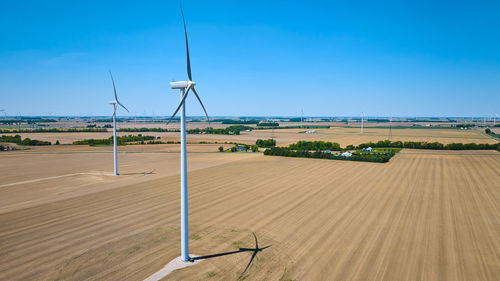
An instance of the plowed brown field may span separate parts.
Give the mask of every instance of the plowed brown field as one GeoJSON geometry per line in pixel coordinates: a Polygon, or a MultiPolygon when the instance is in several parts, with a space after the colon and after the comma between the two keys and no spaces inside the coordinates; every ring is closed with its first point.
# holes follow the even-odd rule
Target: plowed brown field
{"type": "MultiPolygon", "coordinates": [[[[200,264],[173,272],[164,280],[362,280],[498,280],[500,273],[500,153],[493,151],[428,151],[404,150],[385,164],[327,160],[284,158],[248,153],[189,153],[190,252],[199,255],[208,255],[254,247],[252,232],[257,235],[260,247],[272,245],[259,253],[247,271],[241,276],[251,257],[251,253],[245,252],[202,260],[200,264]]],[[[178,153],[134,153],[120,154],[121,177],[107,176],[112,167],[111,153],[37,154],[0,153],[0,280],[143,280],[180,254],[178,153]]]]}

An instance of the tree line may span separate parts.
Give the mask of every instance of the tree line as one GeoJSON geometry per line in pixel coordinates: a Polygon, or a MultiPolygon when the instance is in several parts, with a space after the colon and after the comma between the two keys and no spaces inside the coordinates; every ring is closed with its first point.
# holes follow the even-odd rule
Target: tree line
{"type": "Polygon", "coordinates": [[[265,140],[261,139],[257,139],[256,144],[259,147],[265,148],[274,147],[276,144],[276,140],[274,139],[269,139],[265,140]]]}
{"type": "Polygon", "coordinates": [[[332,126],[326,125],[305,125],[301,126],[299,125],[295,125],[293,126],[285,126],[267,127],[253,127],[254,130],[259,130],[278,129],[298,129],[296,128],[303,129],[327,129],[331,127],[332,126]]]}
{"type": "Polygon", "coordinates": [[[279,127],[279,123],[277,122],[261,122],[256,125],[258,126],[274,127],[279,127]]]}
{"type": "Polygon", "coordinates": [[[45,132],[54,133],[52,132],[60,133],[64,133],[83,132],[106,132],[108,131],[104,128],[69,128],[65,129],[57,128],[47,128],[43,129],[42,128],[38,129],[0,129],[0,133],[47,133],[45,132]]]}
{"type": "Polygon", "coordinates": [[[370,147],[390,147],[403,148],[422,149],[445,150],[495,150],[495,149],[500,151],[500,143],[492,144],[488,144],[484,143],[480,144],[472,143],[454,143],[444,144],[437,142],[422,142],[408,141],[404,142],[400,141],[395,141],[385,140],[383,141],[363,143],[357,146],[350,145],[345,148],[348,149],[360,149],[370,147]]]}
{"type": "MultiPolygon", "coordinates": [[[[236,125],[232,126],[229,126],[225,128],[211,128],[213,127],[201,128],[187,129],[187,134],[209,134],[232,135],[239,135],[241,131],[248,130],[252,130],[252,127],[240,125],[236,125]]],[[[180,129],[153,128],[121,128],[117,131],[124,132],[180,132],[180,129]]]]}
{"type": "Polygon", "coordinates": [[[11,136],[3,135],[0,138],[0,142],[5,143],[14,143],[19,145],[34,146],[40,146],[51,145],[51,142],[47,141],[33,140],[29,138],[22,139],[20,135],[11,136]]]}
{"type": "Polygon", "coordinates": [[[300,141],[294,144],[290,144],[288,148],[292,150],[308,150],[319,151],[326,150],[337,151],[341,151],[342,149],[340,145],[340,144],[332,142],[316,141],[300,141]]]}
{"type": "Polygon", "coordinates": [[[22,118],[20,119],[2,119],[1,118],[0,123],[5,124],[11,124],[26,123],[30,124],[43,123],[50,123],[57,122],[57,120],[53,119],[32,118],[28,119],[22,118]]]}
{"type": "MultiPolygon", "coordinates": [[[[133,142],[141,142],[154,140],[157,138],[154,136],[144,136],[140,134],[136,136],[132,135],[124,136],[118,136],[117,139],[117,144],[120,145],[124,145],[133,142]]],[[[113,137],[110,137],[106,139],[87,139],[83,140],[75,141],[71,144],[78,145],[88,145],[92,146],[97,145],[109,145],[113,144],[113,137]]]]}
{"type": "Polygon", "coordinates": [[[476,126],[475,124],[458,124],[454,126],[457,128],[472,128],[476,126]]]}
{"type": "Polygon", "coordinates": [[[252,119],[250,120],[239,120],[227,119],[223,119],[221,122],[221,124],[236,124],[241,125],[258,124],[259,122],[259,120],[252,119]]]}
{"type": "Polygon", "coordinates": [[[241,131],[248,130],[252,130],[252,127],[241,125],[232,125],[234,126],[229,126],[225,128],[214,128],[210,127],[204,128],[200,128],[188,129],[187,132],[189,134],[211,134],[232,135],[239,135],[241,131]]]}
{"type": "Polygon", "coordinates": [[[180,129],[174,129],[156,128],[147,128],[143,127],[145,128],[120,128],[116,131],[123,132],[180,132],[180,129]]]}

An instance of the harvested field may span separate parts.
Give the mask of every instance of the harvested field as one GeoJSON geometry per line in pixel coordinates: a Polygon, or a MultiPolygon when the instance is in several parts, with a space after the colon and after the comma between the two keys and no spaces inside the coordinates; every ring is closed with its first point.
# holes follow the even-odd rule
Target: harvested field
{"type": "MultiPolygon", "coordinates": [[[[277,139],[278,145],[285,145],[296,142],[299,140],[319,140],[337,142],[342,146],[346,146],[350,144],[356,145],[370,141],[375,142],[390,139],[393,141],[415,141],[438,142],[445,144],[450,143],[496,143],[497,141],[483,134],[482,131],[474,130],[442,129],[392,129],[392,138],[389,138],[389,129],[373,128],[365,128],[363,134],[360,134],[360,128],[333,127],[328,129],[315,129],[316,133],[312,134],[298,133],[305,130],[295,129],[274,130],[277,139]]],[[[272,135],[272,131],[268,130],[259,132],[268,136],[272,135]]]]}
{"type": "MultiPolygon", "coordinates": [[[[54,145],[50,146],[39,146],[21,147],[30,149],[21,152],[23,153],[61,153],[84,152],[107,152],[112,153],[113,148],[112,145],[95,146],[81,145],[61,145],[57,146],[54,145]]],[[[118,153],[128,152],[132,153],[149,152],[163,152],[161,153],[179,152],[180,148],[179,144],[152,144],[146,145],[128,145],[118,146],[118,153]]],[[[218,152],[218,147],[222,145],[225,149],[234,146],[233,144],[203,144],[195,143],[187,145],[189,151],[193,153],[198,152],[218,152]]],[[[17,152],[7,152],[14,155],[17,152]]]]}
{"type": "MultiPolygon", "coordinates": [[[[254,247],[252,232],[256,232],[260,247],[272,245],[259,253],[245,274],[240,276],[252,256],[245,252],[203,260],[200,264],[174,272],[164,280],[235,280],[241,277],[246,280],[494,280],[500,275],[500,172],[500,153],[493,151],[443,151],[403,150],[387,164],[326,160],[267,157],[260,154],[228,153],[189,153],[190,231],[190,252],[201,256],[254,247]]],[[[88,174],[60,177],[55,176],[77,173],[103,173],[111,170],[111,154],[94,152],[68,154],[0,154],[1,184],[18,184],[0,187],[0,280],[141,280],[158,270],[180,253],[178,155],[166,153],[140,153],[120,154],[123,177],[88,174]],[[155,169],[155,174],[136,174],[155,169]],[[54,178],[33,182],[46,176],[54,178]]]]}
{"type": "MultiPolygon", "coordinates": [[[[247,144],[255,144],[256,139],[262,139],[275,138],[279,146],[286,145],[302,140],[319,140],[337,142],[343,146],[351,144],[357,145],[364,142],[384,140],[389,139],[389,128],[365,128],[364,132],[361,136],[359,128],[339,127],[334,127],[327,129],[315,129],[316,133],[312,134],[305,134],[306,129],[288,129],[266,130],[256,130],[248,132],[243,132],[239,135],[227,135],[187,134],[187,142],[235,142],[247,144]]],[[[490,137],[484,134],[482,130],[435,129],[392,129],[392,141],[415,141],[440,142],[444,144],[456,142],[461,143],[496,143],[497,141],[490,137]]],[[[70,144],[74,141],[92,138],[97,139],[109,138],[113,132],[101,133],[20,133],[21,137],[53,142],[54,144],[58,139],[61,144],[70,144]]],[[[153,132],[143,132],[140,134],[161,137],[161,141],[179,141],[179,133],[153,132]]],[[[131,135],[136,135],[140,133],[118,132],[118,136],[131,135]]]]}

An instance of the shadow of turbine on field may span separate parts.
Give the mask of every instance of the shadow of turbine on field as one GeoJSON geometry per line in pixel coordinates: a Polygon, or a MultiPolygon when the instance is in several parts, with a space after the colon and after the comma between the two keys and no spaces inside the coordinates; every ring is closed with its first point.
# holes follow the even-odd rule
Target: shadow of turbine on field
{"type": "Polygon", "coordinates": [[[273,245],[269,245],[262,248],[259,248],[258,243],[257,237],[256,237],[255,233],[252,232],[253,235],[255,240],[255,248],[239,248],[239,250],[209,255],[196,257],[192,258],[192,261],[205,259],[218,257],[228,255],[240,253],[245,252],[253,252],[253,253],[249,262],[242,273],[241,272],[240,277],[246,272],[252,263],[256,256],[258,252],[262,251],[263,250],[272,246],[273,245]]]}
{"type": "Polygon", "coordinates": [[[121,174],[120,172],[120,175],[144,175],[142,176],[148,175],[155,174],[154,171],[156,170],[151,170],[153,171],[145,172],[139,172],[125,173],[121,174]]]}

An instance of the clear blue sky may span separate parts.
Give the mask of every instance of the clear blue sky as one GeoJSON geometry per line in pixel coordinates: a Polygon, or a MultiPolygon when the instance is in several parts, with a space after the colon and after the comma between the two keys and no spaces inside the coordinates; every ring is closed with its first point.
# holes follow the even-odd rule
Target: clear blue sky
{"type": "MultiPolygon", "coordinates": [[[[359,115],[362,110],[369,116],[489,116],[496,112],[500,113],[500,1],[460,1],[391,1],[182,1],[187,21],[194,81],[210,115],[248,116],[263,115],[283,116],[300,115],[301,107],[308,116],[359,115]]],[[[113,71],[121,101],[132,110],[130,115],[170,115],[178,103],[178,93],[169,88],[168,81],[186,79],[184,39],[178,1],[21,1],[2,0],[0,7],[0,108],[5,108],[8,114],[45,115],[109,115],[112,107],[106,103],[113,97],[108,68],[113,71]]],[[[188,102],[188,115],[203,115],[193,95],[188,102]]]]}

